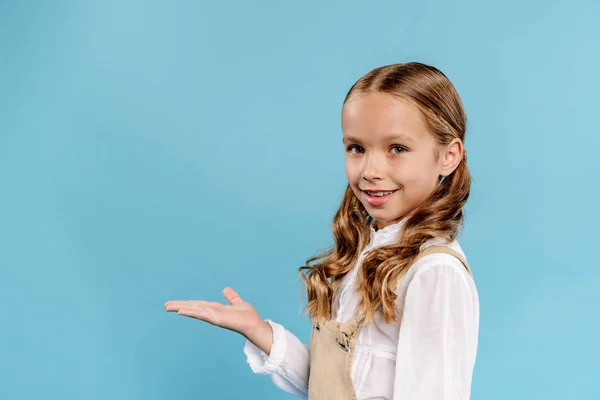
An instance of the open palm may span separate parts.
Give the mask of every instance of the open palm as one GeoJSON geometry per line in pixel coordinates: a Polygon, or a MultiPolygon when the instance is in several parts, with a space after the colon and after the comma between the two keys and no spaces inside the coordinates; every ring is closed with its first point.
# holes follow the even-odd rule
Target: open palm
{"type": "Polygon", "coordinates": [[[229,304],[225,304],[198,300],[178,300],[168,301],[164,304],[167,312],[176,312],[181,315],[193,318],[207,322],[213,325],[234,331],[246,336],[250,335],[262,320],[254,306],[244,300],[232,289],[228,287],[222,291],[229,304]]]}

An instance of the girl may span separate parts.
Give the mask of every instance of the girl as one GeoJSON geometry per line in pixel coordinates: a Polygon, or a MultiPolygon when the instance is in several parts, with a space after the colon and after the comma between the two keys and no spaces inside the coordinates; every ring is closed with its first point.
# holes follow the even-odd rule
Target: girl
{"type": "Polygon", "coordinates": [[[463,252],[456,239],[470,190],[470,178],[463,146],[466,128],[466,118],[461,101],[454,87],[444,74],[434,67],[418,63],[405,63],[377,68],[360,78],[349,91],[342,106],[342,127],[348,185],[340,207],[333,220],[334,248],[309,260],[299,271],[307,288],[308,310],[313,325],[309,347],[276,322],[261,319],[253,306],[243,300],[229,287],[222,291],[230,305],[200,301],[168,301],[165,309],[238,332],[248,338],[244,350],[251,368],[256,373],[270,375],[277,386],[302,398],[319,399],[462,400],[469,398],[478,340],[479,314],[478,294],[463,252]]]}

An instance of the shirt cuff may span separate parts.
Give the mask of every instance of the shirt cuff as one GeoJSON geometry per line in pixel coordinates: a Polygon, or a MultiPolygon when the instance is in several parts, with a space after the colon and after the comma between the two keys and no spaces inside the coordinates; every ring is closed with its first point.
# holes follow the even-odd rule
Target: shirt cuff
{"type": "Polygon", "coordinates": [[[265,320],[271,327],[273,331],[273,342],[268,356],[263,351],[248,340],[245,342],[244,351],[247,357],[247,362],[250,366],[253,372],[259,374],[269,375],[276,371],[283,360],[287,347],[287,341],[284,327],[270,320],[265,320]]]}

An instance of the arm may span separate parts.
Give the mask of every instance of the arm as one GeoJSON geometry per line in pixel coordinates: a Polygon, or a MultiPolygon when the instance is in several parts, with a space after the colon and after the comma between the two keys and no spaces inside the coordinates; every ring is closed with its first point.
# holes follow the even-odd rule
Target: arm
{"type": "Polygon", "coordinates": [[[396,363],[394,400],[466,400],[470,398],[471,383],[476,354],[478,337],[479,311],[478,298],[474,284],[460,262],[449,256],[436,265],[426,266],[417,272],[409,284],[405,300],[403,318],[400,329],[396,363]]]}
{"type": "Polygon", "coordinates": [[[180,315],[197,319],[219,327],[238,332],[248,339],[245,348],[249,363],[254,372],[271,375],[274,383],[284,390],[303,398],[307,398],[307,391],[310,362],[309,349],[295,336],[276,323],[262,319],[255,308],[249,303],[245,301],[232,289],[228,287],[222,290],[230,305],[198,300],[177,300],[167,301],[164,306],[167,312],[176,312],[180,315]]]}
{"type": "Polygon", "coordinates": [[[270,375],[273,382],[276,386],[298,397],[306,399],[308,395],[308,382],[310,362],[310,355],[308,346],[304,344],[294,335],[279,324],[269,320],[266,321],[272,329],[272,345],[269,350],[268,354],[263,351],[249,340],[245,344],[244,351],[247,357],[247,361],[253,371],[258,374],[270,375]]]}

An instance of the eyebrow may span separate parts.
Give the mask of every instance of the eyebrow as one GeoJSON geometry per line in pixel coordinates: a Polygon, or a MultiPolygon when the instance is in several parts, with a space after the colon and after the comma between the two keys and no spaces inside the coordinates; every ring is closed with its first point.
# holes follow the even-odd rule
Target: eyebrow
{"type": "MultiPolygon", "coordinates": [[[[384,137],[383,140],[388,141],[396,141],[408,143],[413,143],[413,139],[412,138],[405,134],[397,133],[399,134],[395,134],[389,135],[384,137]]],[[[352,142],[361,142],[361,140],[357,138],[350,136],[343,136],[342,141],[343,142],[349,141],[352,142]]]]}

